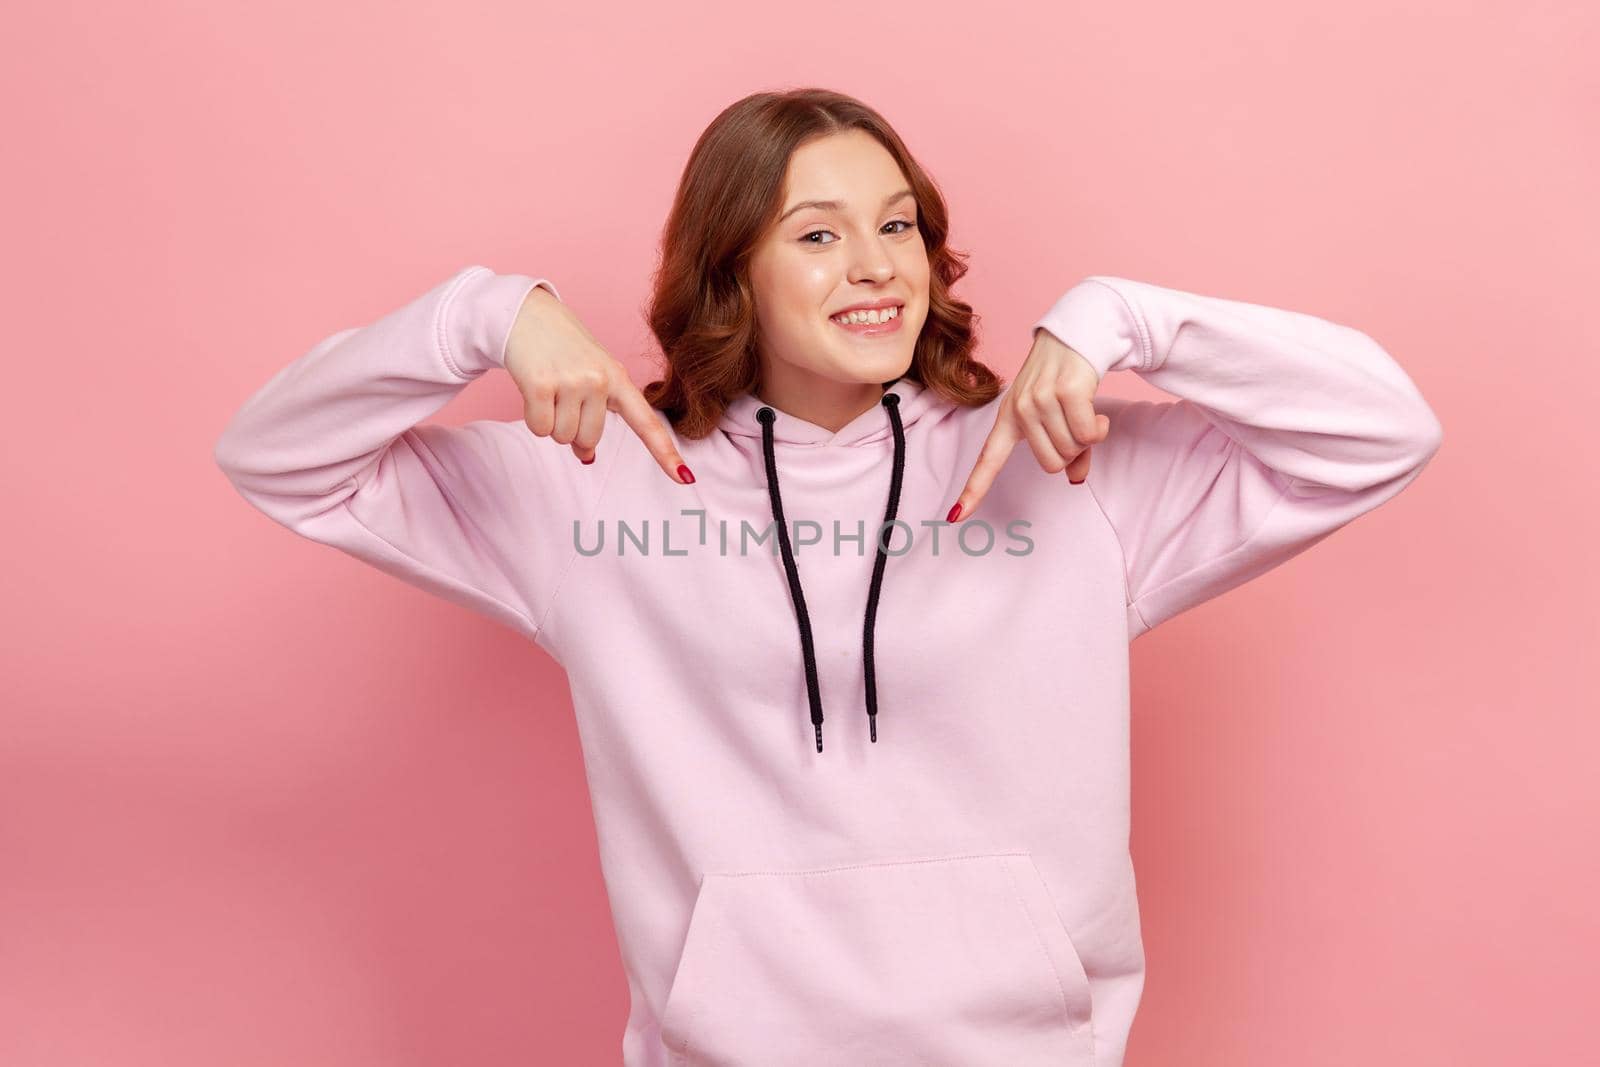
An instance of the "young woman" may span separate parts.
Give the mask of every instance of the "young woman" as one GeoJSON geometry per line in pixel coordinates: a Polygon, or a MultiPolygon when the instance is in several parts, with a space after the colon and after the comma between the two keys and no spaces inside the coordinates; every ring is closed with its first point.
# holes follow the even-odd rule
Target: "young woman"
{"type": "Polygon", "coordinates": [[[1097,274],[1073,284],[1033,327],[1033,349],[1008,388],[974,356],[973,310],[950,291],[966,269],[947,242],[948,211],[935,185],[878,113],[836,92],[754,94],[725,110],[696,143],[668,222],[648,321],[665,354],[664,376],[640,392],[545,279],[469,267],[374,323],[333,334],[279,372],[239,410],[215,447],[216,460],[245,499],[284,526],[511,626],[552,654],[571,682],[606,883],[633,1002],[621,1046],[625,1064],[1037,1064],[1120,1065],[1145,971],[1128,837],[1128,642],[1156,625],[1281,563],[1400,492],[1440,447],[1441,426],[1403,369],[1365,333],[1308,315],[1097,274]],[[524,397],[523,419],[446,427],[423,422],[474,379],[504,367],[524,397]],[[1177,398],[1159,403],[1094,397],[1105,373],[1130,369],[1177,398]]]}

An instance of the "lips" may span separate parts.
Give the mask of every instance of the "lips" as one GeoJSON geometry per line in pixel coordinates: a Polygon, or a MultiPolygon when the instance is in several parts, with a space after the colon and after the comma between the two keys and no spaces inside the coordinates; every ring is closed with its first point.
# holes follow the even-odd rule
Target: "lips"
{"type": "Polygon", "coordinates": [[[903,302],[897,298],[880,298],[875,300],[862,302],[842,308],[831,314],[840,314],[851,311],[866,310],[880,310],[885,308],[902,306],[903,302]]]}
{"type": "Polygon", "coordinates": [[[893,298],[884,298],[876,301],[860,303],[831,313],[829,317],[846,314],[858,311],[877,311],[881,312],[889,308],[898,308],[903,310],[903,302],[893,298]]]}
{"type": "Polygon", "coordinates": [[[855,335],[864,336],[872,336],[897,332],[901,327],[903,306],[891,305],[900,309],[892,317],[885,321],[877,322],[864,322],[846,323],[830,316],[829,321],[837,327],[855,335]]]}

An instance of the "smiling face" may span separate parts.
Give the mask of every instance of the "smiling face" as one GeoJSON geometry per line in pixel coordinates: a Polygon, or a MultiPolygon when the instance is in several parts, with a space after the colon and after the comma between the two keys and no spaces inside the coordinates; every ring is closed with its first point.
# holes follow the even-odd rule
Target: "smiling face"
{"type": "Polygon", "coordinates": [[[764,394],[774,403],[787,407],[777,394],[810,398],[826,406],[851,408],[863,397],[875,404],[876,385],[899,378],[910,368],[915,345],[928,313],[929,262],[909,184],[893,157],[870,133],[851,130],[810,141],[794,151],[788,166],[781,219],[761,238],[750,259],[750,276],[755,295],[764,394]],[[833,316],[858,305],[895,305],[875,312],[874,317],[893,316],[881,323],[840,324],[833,316]]]}

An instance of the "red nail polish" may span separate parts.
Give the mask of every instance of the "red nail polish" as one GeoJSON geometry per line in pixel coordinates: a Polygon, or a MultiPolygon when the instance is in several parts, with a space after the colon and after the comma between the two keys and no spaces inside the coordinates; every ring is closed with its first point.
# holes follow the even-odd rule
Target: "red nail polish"
{"type": "Polygon", "coordinates": [[[595,457],[589,457],[589,458],[581,460],[582,463],[586,464],[591,464],[595,461],[595,457]]]}
{"type": "Polygon", "coordinates": [[[946,522],[954,522],[959,516],[963,507],[959,500],[952,508],[947,515],[946,522]]]}
{"type": "Polygon", "coordinates": [[[680,464],[677,469],[680,477],[685,483],[692,483],[696,480],[689,468],[685,464],[680,464]]]}

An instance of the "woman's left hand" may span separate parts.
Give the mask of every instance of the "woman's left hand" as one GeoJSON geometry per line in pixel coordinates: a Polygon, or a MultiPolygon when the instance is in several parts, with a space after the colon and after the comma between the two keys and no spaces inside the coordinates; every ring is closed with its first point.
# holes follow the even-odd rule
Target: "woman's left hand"
{"type": "Polygon", "coordinates": [[[1091,446],[1104,440],[1109,430],[1109,417],[1095,412],[1092,402],[1100,381],[1096,370],[1084,357],[1043,328],[1037,328],[1030,353],[1001,400],[995,425],[985,442],[967,482],[946,520],[951,523],[972,516],[1019,441],[1027,440],[1042,468],[1049,473],[1066,472],[1069,480],[1077,485],[1087,477],[1091,446]]]}

